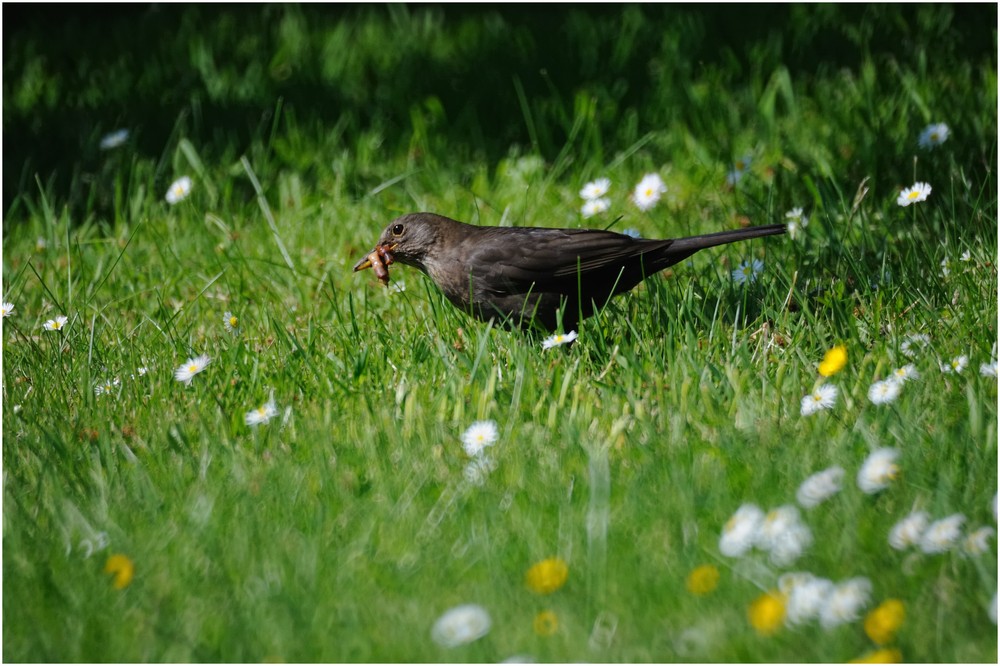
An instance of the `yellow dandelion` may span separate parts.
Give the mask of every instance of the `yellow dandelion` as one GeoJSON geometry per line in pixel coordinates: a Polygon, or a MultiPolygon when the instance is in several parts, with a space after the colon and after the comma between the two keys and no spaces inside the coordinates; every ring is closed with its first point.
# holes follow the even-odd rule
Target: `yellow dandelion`
{"type": "Polygon", "coordinates": [[[903,623],[905,618],[905,609],[903,603],[897,599],[888,599],[868,614],[864,622],[865,633],[878,645],[885,645],[893,640],[896,633],[903,623]]]}
{"type": "Polygon", "coordinates": [[[104,568],[105,573],[113,575],[113,579],[112,584],[115,589],[121,590],[128,586],[131,582],[134,576],[134,564],[131,559],[124,555],[120,554],[113,554],[108,559],[104,568]]]}
{"type": "Polygon", "coordinates": [[[705,564],[694,569],[688,576],[686,580],[686,587],[689,592],[698,596],[703,596],[708,594],[715,590],[718,584],[720,576],[718,569],[714,566],[709,564],[705,564]]]}
{"type": "Polygon", "coordinates": [[[540,612],[536,615],[533,621],[533,627],[536,634],[546,637],[555,634],[558,629],[558,618],[556,614],[550,610],[540,612]]]}
{"type": "Polygon", "coordinates": [[[752,602],[748,609],[748,617],[751,625],[761,636],[769,636],[775,633],[782,625],[785,615],[785,603],[783,595],[776,591],[772,591],[762,595],[752,602]]]}
{"type": "Polygon", "coordinates": [[[847,362],[847,351],[845,346],[841,345],[837,345],[826,352],[823,359],[818,368],[819,374],[825,377],[830,377],[843,369],[847,362]]]}
{"type": "Polygon", "coordinates": [[[860,657],[851,660],[847,663],[902,663],[902,655],[899,649],[891,648],[884,648],[866,654],[860,657]]]}
{"type": "Polygon", "coordinates": [[[539,594],[549,594],[561,588],[566,582],[568,575],[568,565],[560,558],[556,557],[543,560],[530,567],[526,575],[526,584],[533,591],[539,594]]]}

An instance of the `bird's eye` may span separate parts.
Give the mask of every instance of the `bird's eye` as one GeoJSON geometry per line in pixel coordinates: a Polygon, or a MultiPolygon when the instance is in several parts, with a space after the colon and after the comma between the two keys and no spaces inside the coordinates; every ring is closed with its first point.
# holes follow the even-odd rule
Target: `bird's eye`
{"type": "Polygon", "coordinates": [[[391,231],[392,235],[397,237],[402,235],[404,230],[404,224],[396,224],[392,226],[391,231]]]}

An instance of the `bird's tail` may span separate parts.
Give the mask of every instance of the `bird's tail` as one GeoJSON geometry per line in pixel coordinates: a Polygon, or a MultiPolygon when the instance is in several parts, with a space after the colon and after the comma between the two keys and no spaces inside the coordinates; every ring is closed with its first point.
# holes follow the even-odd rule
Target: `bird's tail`
{"type": "Polygon", "coordinates": [[[654,262],[646,265],[657,271],[672,265],[703,249],[725,244],[766,236],[782,234],[787,231],[787,226],[783,224],[772,224],[675,239],[658,251],[646,256],[655,258],[654,262]]]}

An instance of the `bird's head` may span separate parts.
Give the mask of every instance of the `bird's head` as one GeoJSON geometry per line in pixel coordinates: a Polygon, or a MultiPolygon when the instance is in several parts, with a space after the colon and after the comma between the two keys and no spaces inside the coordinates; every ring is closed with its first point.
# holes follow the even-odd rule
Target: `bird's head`
{"type": "Polygon", "coordinates": [[[382,233],[374,249],[353,267],[356,272],[370,267],[374,268],[376,274],[383,283],[388,283],[388,265],[397,262],[415,267],[426,272],[425,260],[440,238],[442,226],[450,222],[445,218],[427,213],[414,213],[399,217],[389,223],[382,233]]]}

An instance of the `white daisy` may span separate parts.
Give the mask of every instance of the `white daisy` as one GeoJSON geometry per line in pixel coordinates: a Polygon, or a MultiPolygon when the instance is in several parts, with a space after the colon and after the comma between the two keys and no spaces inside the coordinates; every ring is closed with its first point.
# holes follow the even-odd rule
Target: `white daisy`
{"type": "Polygon", "coordinates": [[[796,560],[812,542],[812,534],[808,527],[801,522],[798,510],[794,505],[785,505],[769,511],[757,531],[755,543],[760,549],[770,554],[771,561],[777,566],[787,566],[796,560]]]}
{"type": "Polygon", "coordinates": [[[745,284],[754,282],[759,274],[763,271],[764,264],[761,260],[757,259],[742,262],[732,273],[732,279],[738,284],[745,284]]]}
{"type": "Polygon", "coordinates": [[[819,613],[821,625],[827,630],[843,624],[855,621],[860,618],[860,612],[869,604],[872,587],[870,580],[864,577],[856,577],[840,583],[829,593],[819,613]]]}
{"type": "Polygon", "coordinates": [[[931,149],[944,143],[948,138],[950,131],[946,123],[935,123],[927,126],[920,134],[918,140],[918,146],[923,149],[931,149]]]}
{"type": "Polygon", "coordinates": [[[750,550],[757,538],[757,532],[765,517],[764,512],[756,505],[748,503],[742,505],[727,522],[723,529],[719,544],[719,549],[722,554],[729,557],[738,557],[750,550]]]}
{"type": "Polygon", "coordinates": [[[946,374],[958,374],[962,372],[968,364],[968,356],[964,355],[953,358],[949,363],[942,362],[939,364],[942,372],[946,374]]]}
{"type": "Polygon", "coordinates": [[[60,315],[52,319],[48,320],[41,325],[45,331],[59,331],[63,329],[68,320],[67,316],[60,315]]]}
{"type": "Polygon", "coordinates": [[[945,552],[953,548],[961,536],[961,527],[965,520],[964,514],[954,514],[946,518],[935,521],[924,531],[920,541],[920,547],[925,553],[936,554],[945,552]]]}
{"type": "Polygon", "coordinates": [[[967,262],[971,261],[971,254],[970,250],[966,249],[962,253],[958,259],[963,262],[967,262]]]}
{"type": "Polygon", "coordinates": [[[998,360],[994,359],[988,363],[982,363],[979,369],[981,376],[997,378],[997,361],[998,360]]]}
{"type": "Polygon", "coordinates": [[[654,207],[661,197],[668,190],[662,179],[657,173],[651,173],[644,176],[636,186],[631,199],[640,210],[646,211],[654,207]]]}
{"type": "Polygon", "coordinates": [[[732,171],[731,169],[727,175],[727,184],[733,186],[737,184],[748,170],[752,160],[752,156],[747,155],[735,161],[732,171]]]}
{"type": "Polygon", "coordinates": [[[469,456],[475,456],[481,453],[484,448],[488,446],[492,446],[498,439],[498,429],[496,423],[491,420],[474,422],[463,434],[461,438],[466,452],[469,456]]]}
{"type": "Polygon", "coordinates": [[[224,313],[223,321],[223,325],[226,331],[236,336],[240,332],[239,321],[238,317],[231,312],[228,311],[224,313]]]}
{"type": "Polygon", "coordinates": [[[890,546],[897,550],[904,550],[919,543],[921,537],[929,524],[929,515],[923,511],[914,511],[894,525],[889,532],[888,539],[890,546]]]}
{"type": "Polygon", "coordinates": [[[585,201],[581,208],[581,214],[584,218],[588,218],[606,211],[610,208],[610,200],[607,198],[598,198],[596,199],[589,199],[585,201]]]}
{"type": "Polygon", "coordinates": [[[109,394],[113,391],[115,387],[119,386],[120,382],[119,378],[115,378],[110,380],[105,380],[102,382],[97,384],[94,389],[95,396],[100,396],[105,394],[109,394]]]}
{"type": "Polygon", "coordinates": [[[874,382],[870,387],[868,391],[868,398],[874,404],[878,405],[890,403],[897,399],[902,389],[902,383],[893,376],[885,380],[874,382]]]}
{"type": "Polygon", "coordinates": [[[990,527],[982,527],[968,534],[967,534],[962,544],[963,551],[969,555],[979,555],[989,551],[989,541],[994,538],[996,533],[994,529],[990,527]]]}
{"type": "Polygon", "coordinates": [[[101,150],[109,150],[119,147],[125,143],[129,137],[129,129],[119,129],[103,136],[100,141],[99,146],[101,150]]]}
{"type": "Polygon", "coordinates": [[[822,384],[815,388],[813,392],[803,397],[801,401],[801,415],[806,416],[810,415],[820,410],[829,409],[834,406],[838,393],[837,387],[831,384],[822,384]]]}
{"type": "Polygon", "coordinates": [[[452,648],[470,643],[486,635],[491,627],[491,618],[486,609],[476,604],[465,604],[453,608],[444,613],[434,624],[431,633],[432,639],[442,647],[452,648]]]}
{"type": "Polygon", "coordinates": [[[168,189],[166,196],[166,201],[172,205],[178,203],[188,197],[193,187],[193,183],[190,177],[183,176],[172,183],[168,189]]]}
{"type": "Polygon", "coordinates": [[[891,377],[892,379],[901,383],[917,379],[920,377],[919,373],[913,364],[907,364],[899,368],[893,370],[891,377]]]}
{"type": "MultiPolygon", "coordinates": [[[[835,589],[833,582],[824,578],[816,577],[811,574],[806,574],[794,582],[786,593],[786,623],[791,626],[799,625],[818,618],[828,599],[835,589]]],[[[779,578],[779,588],[781,583],[779,578]]]]}
{"type": "Polygon", "coordinates": [[[11,315],[15,307],[12,303],[4,302],[0,305],[0,317],[5,318],[11,315]]]}
{"type": "Polygon", "coordinates": [[[202,355],[189,359],[175,371],[174,376],[179,381],[189,384],[195,375],[204,370],[211,360],[209,356],[205,355],[202,355]]]}
{"type": "Polygon", "coordinates": [[[569,333],[563,334],[555,334],[544,339],[542,343],[543,350],[570,343],[577,339],[578,335],[576,331],[570,331],[569,333]]]}
{"type": "Polygon", "coordinates": [[[899,469],[896,463],[899,453],[898,449],[888,448],[881,448],[872,452],[861,466],[857,476],[857,484],[862,491],[867,494],[873,494],[886,488],[898,475],[899,469]]]}
{"type": "Polygon", "coordinates": [[[581,198],[588,201],[600,199],[608,193],[611,185],[610,179],[606,178],[599,178],[584,185],[579,193],[581,198]]]}
{"type": "Polygon", "coordinates": [[[798,207],[788,211],[785,215],[788,234],[793,239],[797,238],[799,232],[807,227],[809,219],[803,213],[803,209],[798,207]]]}
{"type": "Polygon", "coordinates": [[[921,182],[917,182],[911,187],[903,190],[897,198],[897,205],[905,207],[913,203],[925,201],[928,197],[932,190],[929,184],[921,182]]]}
{"type": "Polygon", "coordinates": [[[245,422],[247,426],[254,426],[267,423],[272,418],[278,415],[279,411],[272,399],[261,406],[248,412],[245,416],[245,422]]]}
{"type": "Polygon", "coordinates": [[[930,336],[923,334],[910,334],[904,339],[900,345],[900,351],[907,357],[912,358],[916,356],[919,351],[921,351],[930,344],[930,336]]]}
{"type": "Polygon", "coordinates": [[[806,508],[811,508],[816,506],[837,493],[841,490],[841,484],[846,471],[840,466],[834,466],[810,476],[801,484],[796,493],[796,498],[800,505],[806,508]]]}

